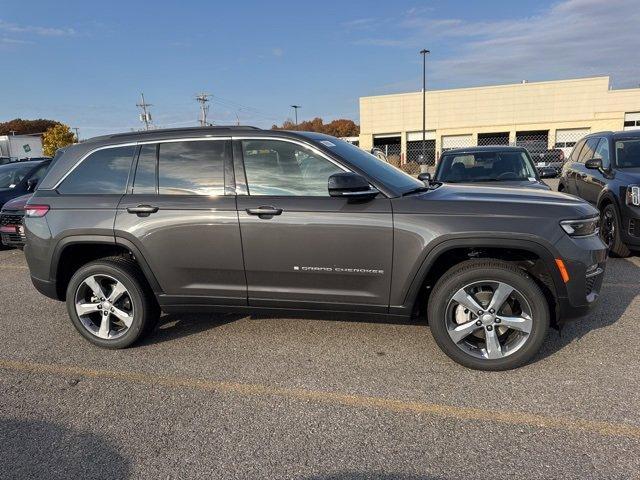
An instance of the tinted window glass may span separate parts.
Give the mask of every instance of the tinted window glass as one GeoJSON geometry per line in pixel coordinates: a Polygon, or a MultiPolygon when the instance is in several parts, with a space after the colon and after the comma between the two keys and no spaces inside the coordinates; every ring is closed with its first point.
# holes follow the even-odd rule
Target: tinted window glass
{"type": "Polygon", "coordinates": [[[577,161],[581,163],[585,163],[589,159],[593,158],[599,139],[600,138],[594,137],[588,139],[583,149],[581,150],[580,155],[577,161]]]}
{"type": "Polygon", "coordinates": [[[242,142],[244,163],[249,191],[249,195],[298,196],[328,196],[328,178],[333,174],[345,171],[326,159],[299,145],[288,142],[273,140],[251,140],[242,142]]]}
{"type": "Polygon", "coordinates": [[[466,182],[501,181],[517,180],[522,181],[536,179],[536,174],[531,160],[525,151],[504,151],[502,152],[482,152],[458,154],[445,154],[441,159],[435,179],[442,182],[466,182]]]}
{"type": "Polygon", "coordinates": [[[615,142],[616,163],[619,168],[635,168],[640,167],[640,139],[630,139],[626,140],[620,140],[615,142]]]}
{"type": "Polygon", "coordinates": [[[39,183],[46,173],[49,167],[50,163],[48,162],[47,162],[36,169],[29,177],[29,181],[34,180],[38,182],[39,183]]]}
{"type": "Polygon", "coordinates": [[[573,149],[570,156],[570,161],[575,162],[577,162],[582,148],[583,147],[586,140],[585,141],[584,139],[579,141],[573,149]]]}
{"type": "Polygon", "coordinates": [[[185,195],[224,195],[224,164],[225,158],[231,158],[231,141],[189,141],[161,143],[159,149],[159,194],[185,195]]]}
{"type": "Polygon", "coordinates": [[[102,149],[90,155],[71,172],[58,189],[60,193],[69,194],[124,194],[135,150],[134,146],[102,149]]]}
{"type": "Polygon", "coordinates": [[[156,188],[157,144],[141,145],[137,164],[133,190],[133,194],[156,194],[156,188]]]}
{"type": "Polygon", "coordinates": [[[594,158],[602,158],[603,168],[609,168],[610,164],[610,155],[609,142],[607,138],[601,138],[595,151],[594,158]]]}

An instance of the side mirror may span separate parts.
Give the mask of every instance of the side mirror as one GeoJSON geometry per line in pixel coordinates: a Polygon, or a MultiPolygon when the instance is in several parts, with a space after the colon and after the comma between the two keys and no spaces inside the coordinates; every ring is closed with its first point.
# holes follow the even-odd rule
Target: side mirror
{"type": "Polygon", "coordinates": [[[425,183],[425,185],[429,186],[429,183],[430,185],[432,179],[431,174],[427,172],[422,172],[424,173],[420,173],[417,178],[421,181],[425,183]]]}
{"type": "Polygon", "coordinates": [[[36,179],[31,179],[27,181],[27,192],[30,193],[34,192],[36,187],[38,183],[38,180],[36,179]]]}
{"type": "Polygon", "coordinates": [[[366,179],[360,175],[352,172],[344,172],[331,175],[328,180],[328,189],[330,197],[343,197],[357,199],[372,199],[380,192],[376,189],[371,187],[366,179]]]}
{"type": "Polygon", "coordinates": [[[539,176],[541,179],[548,178],[554,178],[557,174],[556,170],[554,168],[548,167],[544,167],[539,170],[539,176]]]}
{"type": "Polygon", "coordinates": [[[585,163],[585,167],[589,169],[600,170],[604,169],[603,168],[602,158],[593,158],[591,159],[586,161],[585,163]]]}

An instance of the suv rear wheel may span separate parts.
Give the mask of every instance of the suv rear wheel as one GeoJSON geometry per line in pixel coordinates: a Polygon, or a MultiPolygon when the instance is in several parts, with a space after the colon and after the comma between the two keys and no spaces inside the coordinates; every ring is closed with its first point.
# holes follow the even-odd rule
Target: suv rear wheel
{"type": "Polygon", "coordinates": [[[550,316],[547,302],[541,289],[529,275],[511,264],[498,260],[470,260],[457,265],[444,274],[435,287],[430,297],[428,311],[429,324],[435,340],[442,350],[455,361],[467,367],[482,370],[503,370],[515,368],[529,361],[539,350],[548,330],[550,316]]]}
{"type": "Polygon", "coordinates": [[[160,313],[158,305],[135,262],[125,257],[108,257],[82,266],[72,277],[67,288],[66,302],[69,315],[75,327],[87,340],[101,347],[116,349],[128,347],[149,332],[156,324],[160,313]]]}

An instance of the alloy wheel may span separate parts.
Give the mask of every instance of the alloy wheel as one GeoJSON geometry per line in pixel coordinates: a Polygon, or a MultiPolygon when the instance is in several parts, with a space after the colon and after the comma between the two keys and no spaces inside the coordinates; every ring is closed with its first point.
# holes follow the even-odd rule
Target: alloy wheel
{"type": "Polygon", "coordinates": [[[91,275],[83,280],[77,288],[75,296],[75,308],[79,319],[85,329],[98,338],[110,340],[119,338],[126,334],[133,322],[134,316],[133,302],[127,289],[122,282],[109,275],[91,275]]]}
{"type": "Polygon", "coordinates": [[[531,333],[534,321],[530,305],[524,295],[511,285],[503,282],[485,280],[469,284],[459,289],[450,300],[446,309],[446,326],[449,336],[458,348],[477,358],[493,360],[510,356],[525,345],[531,333]]]}
{"type": "Polygon", "coordinates": [[[611,210],[607,208],[604,211],[601,217],[600,233],[602,241],[609,248],[611,248],[613,244],[615,239],[616,229],[616,220],[614,214],[611,210]]]}

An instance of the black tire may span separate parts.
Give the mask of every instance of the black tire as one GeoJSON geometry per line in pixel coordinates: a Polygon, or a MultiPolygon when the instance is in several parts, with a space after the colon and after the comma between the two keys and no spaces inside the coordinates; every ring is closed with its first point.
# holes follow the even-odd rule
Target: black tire
{"type": "Polygon", "coordinates": [[[479,370],[491,370],[495,371],[513,369],[523,365],[532,359],[539,350],[546,336],[550,321],[549,307],[545,295],[530,275],[508,262],[492,259],[465,261],[451,268],[440,279],[430,295],[428,309],[428,320],[434,339],[445,354],[458,363],[466,367],[479,370]],[[522,346],[504,357],[495,359],[477,358],[461,348],[452,340],[447,329],[447,310],[454,294],[467,285],[482,281],[503,282],[516,289],[526,301],[531,310],[532,328],[522,346]]]}
{"type": "Polygon", "coordinates": [[[623,258],[628,257],[631,253],[630,249],[623,243],[621,236],[622,227],[616,207],[611,203],[606,205],[601,211],[601,217],[600,230],[602,239],[609,249],[609,254],[613,257],[618,257],[623,258]],[[613,226],[613,234],[609,231],[611,226],[613,226]]]}
{"type": "Polygon", "coordinates": [[[561,182],[558,186],[558,192],[563,192],[563,193],[565,192],[565,188],[563,184],[561,182]]]}
{"type": "Polygon", "coordinates": [[[160,308],[144,276],[135,262],[128,257],[114,256],[94,261],[80,267],[72,277],[68,285],[66,295],[66,302],[68,313],[74,326],[85,339],[98,346],[110,349],[122,349],[130,346],[151,332],[157,324],[160,314],[160,308]],[[127,331],[121,337],[114,339],[103,339],[91,333],[82,323],[76,311],[75,296],[78,289],[85,279],[93,275],[107,275],[122,283],[126,288],[133,307],[133,320],[127,331]]]}

